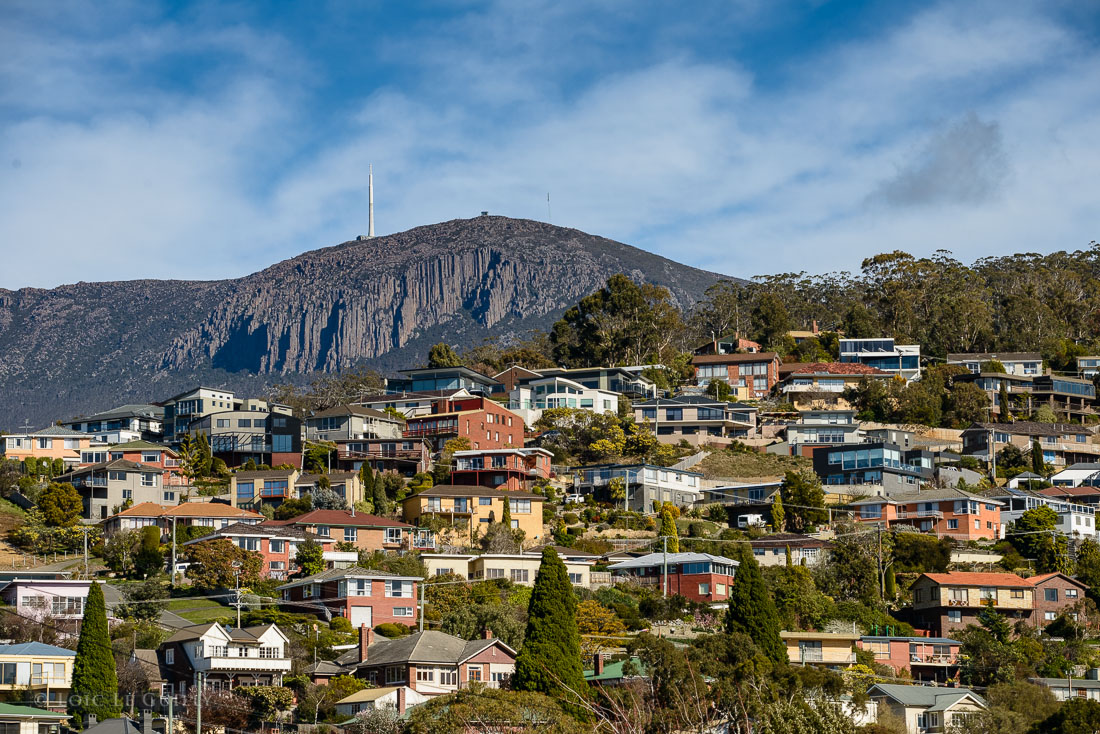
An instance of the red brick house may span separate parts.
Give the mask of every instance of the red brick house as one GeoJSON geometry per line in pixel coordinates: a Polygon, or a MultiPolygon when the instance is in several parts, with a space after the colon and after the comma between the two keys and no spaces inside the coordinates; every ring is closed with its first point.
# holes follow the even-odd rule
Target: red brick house
{"type": "Polygon", "coordinates": [[[697,355],[693,357],[692,362],[696,371],[696,384],[705,386],[715,379],[724,381],[734,388],[743,387],[749,390],[751,396],[755,398],[765,398],[778,381],[780,361],[778,354],[773,352],[697,355]]]}
{"type": "Polygon", "coordinates": [[[425,438],[404,438],[400,439],[380,438],[378,439],[353,439],[336,441],[337,447],[337,463],[339,468],[357,472],[364,463],[369,464],[374,471],[379,472],[393,471],[408,477],[428,470],[431,466],[431,447],[425,438]]]}
{"type": "Polygon", "coordinates": [[[320,542],[324,551],[332,551],[335,542],[331,539],[317,538],[298,528],[263,524],[251,525],[238,523],[218,530],[208,535],[182,543],[183,547],[220,538],[226,538],[242,548],[260,554],[263,561],[261,575],[272,579],[285,579],[298,569],[295,563],[298,547],[309,537],[320,542]]]}
{"type": "Polygon", "coordinates": [[[434,630],[428,630],[397,639],[376,638],[370,627],[360,627],[360,642],[358,648],[349,651],[336,660],[350,672],[376,685],[407,685],[421,694],[430,696],[448,694],[475,682],[494,688],[502,686],[514,673],[516,652],[486,630],[480,639],[469,641],[434,630]]]}
{"type": "Polygon", "coordinates": [[[537,479],[549,479],[551,472],[552,452],[541,448],[512,448],[508,449],[486,449],[454,452],[451,484],[458,486],[481,486],[498,489],[519,490],[529,490],[537,479]]]}
{"type": "Polygon", "coordinates": [[[331,569],[315,575],[295,580],[278,587],[285,602],[295,602],[287,608],[297,613],[306,613],[327,608],[333,615],[346,618],[355,626],[373,627],[384,623],[415,624],[417,619],[417,586],[420,581],[419,577],[403,577],[388,572],[354,567],[345,569],[331,569]]]}
{"type": "Polygon", "coordinates": [[[671,553],[656,552],[613,564],[608,567],[616,581],[627,581],[662,588],[665,581],[665,574],[667,566],[667,594],[679,594],[690,600],[705,603],[726,601],[739,562],[725,557],[702,553],[683,552],[671,553]]]}
{"type": "Polygon", "coordinates": [[[979,540],[995,540],[1000,538],[1002,526],[1001,513],[1003,502],[957,489],[947,488],[925,490],[911,493],[872,497],[852,503],[851,506],[857,509],[856,520],[863,523],[880,524],[889,529],[901,526],[943,537],[949,537],[960,541],[979,540]]]}
{"type": "Polygon", "coordinates": [[[1041,629],[1055,620],[1066,609],[1073,606],[1084,599],[1088,586],[1069,576],[1061,573],[1048,573],[1027,578],[1024,580],[1034,588],[1031,624],[1037,628],[1041,629]]]}
{"type": "Polygon", "coordinates": [[[429,531],[421,531],[411,524],[379,516],[357,512],[353,509],[343,510],[314,510],[288,520],[266,522],[265,526],[289,527],[301,530],[325,541],[354,543],[357,548],[370,551],[385,550],[393,551],[435,548],[434,535],[429,531]]]}
{"type": "Polygon", "coordinates": [[[1012,624],[1018,621],[1031,621],[1035,587],[1025,579],[1011,573],[979,572],[922,573],[910,587],[916,624],[941,636],[947,636],[972,624],[977,624],[978,615],[983,607],[992,606],[1012,624]]]}
{"type": "Polygon", "coordinates": [[[936,637],[864,636],[856,643],[860,648],[872,652],[876,663],[890,666],[896,672],[907,671],[912,677],[914,681],[943,683],[957,674],[961,642],[955,639],[936,637]]]}
{"type": "Polygon", "coordinates": [[[495,402],[483,397],[447,398],[433,403],[431,414],[409,417],[404,433],[405,438],[427,438],[433,440],[437,448],[442,448],[447,440],[460,437],[469,438],[471,449],[497,449],[524,446],[524,421],[520,416],[495,402]]]}

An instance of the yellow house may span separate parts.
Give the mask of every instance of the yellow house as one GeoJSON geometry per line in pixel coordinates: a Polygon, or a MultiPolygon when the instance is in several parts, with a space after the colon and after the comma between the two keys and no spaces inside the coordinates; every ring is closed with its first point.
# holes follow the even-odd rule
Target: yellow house
{"type": "MultiPolygon", "coordinates": [[[[429,576],[453,574],[472,580],[506,579],[521,585],[533,586],[541,561],[541,551],[532,550],[517,554],[421,554],[421,560],[425,565],[429,576]]],[[[597,559],[595,555],[554,546],[566,568],[569,579],[574,586],[591,588],[591,569],[597,559]]]]}
{"type": "Polygon", "coordinates": [[[513,527],[525,531],[525,542],[538,542],[544,540],[543,511],[543,497],[534,493],[493,489],[477,486],[440,485],[419,492],[403,500],[403,512],[405,521],[423,527],[429,517],[437,517],[449,522],[456,527],[465,527],[465,532],[500,521],[503,516],[504,502],[508,501],[513,527]]]}
{"type": "Polygon", "coordinates": [[[52,709],[64,711],[71,686],[75,651],[37,642],[0,645],[0,692],[19,692],[24,693],[28,691],[38,705],[52,709]]]}
{"type": "Polygon", "coordinates": [[[786,646],[788,659],[792,665],[815,665],[830,668],[845,667],[855,663],[854,645],[860,638],[859,632],[796,632],[782,631],[780,634],[786,646]]]}
{"type": "Polygon", "coordinates": [[[39,459],[63,459],[68,470],[80,464],[82,450],[90,449],[93,435],[58,426],[50,426],[39,431],[6,435],[0,438],[0,457],[19,461],[32,456],[39,459]]]}

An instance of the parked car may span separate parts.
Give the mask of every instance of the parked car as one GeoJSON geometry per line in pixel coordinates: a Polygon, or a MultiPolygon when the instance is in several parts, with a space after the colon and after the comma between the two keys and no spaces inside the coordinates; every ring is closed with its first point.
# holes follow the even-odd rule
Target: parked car
{"type": "Polygon", "coordinates": [[[566,494],[563,501],[567,504],[574,503],[584,503],[585,501],[584,495],[580,494],[566,494]]]}

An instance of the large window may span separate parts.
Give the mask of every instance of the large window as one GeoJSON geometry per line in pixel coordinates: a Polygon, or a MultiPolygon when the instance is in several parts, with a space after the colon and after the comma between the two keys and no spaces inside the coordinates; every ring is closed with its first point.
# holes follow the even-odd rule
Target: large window
{"type": "Polygon", "coordinates": [[[345,527],[344,530],[344,541],[353,543],[357,541],[357,528],[353,527],[345,527]]]}
{"type": "Polygon", "coordinates": [[[4,663],[0,665],[0,684],[7,685],[14,685],[16,681],[16,663],[4,663]]]}
{"type": "Polygon", "coordinates": [[[293,443],[291,435],[281,434],[272,435],[272,451],[275,453],[289,453],[293,451],[293,443]]]}
{"type": "Polygon", "coordinates": [[[248,482],[237,482],[237,497],[240,499],[250,499],[254,497],[254,483],[250,481],[248,482]]]}
{"type": "Polygon", "coordinates": [[[399,528],[386,528],[385,535],[385,542],[388,544],[393,544],[400,543],[402,530],[399,528]]]}
{"type": "Polygon", "coordinates": [[[413,594],[413,581],[394,581],[386,580],[386,597],[399,598],[412,598],[413,594]]]}
{"type": "Polygon", "coordinates": [[[55,616],[68,615],[83,615],[84,597],[54,597],[52,600],[52,613],[55,616]]]}
{"type": "Polygon", "coordinates": [[[529,580],[529,571],[526,569],[510,569],[510,580],[515,583],[527,583],[529,580]]]}
{"type": "Polygon", "coordinates": [[[509,501],[509,505],[510,513],[515,514],[531,514],[531,500],[527,499],[513,499],[509,501]]]}

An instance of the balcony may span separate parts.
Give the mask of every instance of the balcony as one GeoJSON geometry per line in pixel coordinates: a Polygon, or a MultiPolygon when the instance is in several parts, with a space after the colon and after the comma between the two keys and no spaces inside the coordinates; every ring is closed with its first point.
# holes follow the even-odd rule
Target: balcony
{"type": "Polygon", "coordinates": [[[910,664],[941,665],[953,665],[957,664],[957,655],[947,654],[934,654],[929,653],[925,654],[910,654],[910,664]]]}
{"type": "Polygon", "coordinates": [[[921,510],[912,512],[904,511],[899,511],[897,514],[897,519],[905,519],[928,518],[943,519],[943,512],[935,510],[921,510]]]}
{"type": "Polygon", "coordinates": [[[104,477],[84,477],[82,478],[77,478],[73,483],[75,487],[108,487],[108,480],[104,477]]]}
{"type": "Polygon", "coordinates": [[[196,671],[270,672],[289,672],[291,668],[291,658],[270,658],[227,656],[220,656],[200,657],[193,662],[196,671]]]}

